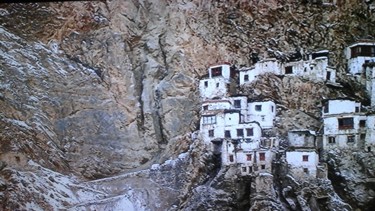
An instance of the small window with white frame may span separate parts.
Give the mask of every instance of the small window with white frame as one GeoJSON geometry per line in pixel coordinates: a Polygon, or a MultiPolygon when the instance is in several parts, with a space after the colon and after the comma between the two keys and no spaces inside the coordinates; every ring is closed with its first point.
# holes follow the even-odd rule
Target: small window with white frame
{"type": "Polygon", "coordinates": [[[336,142],[335,137],[331,136],[329,137],[328,138],[328,143],[331,144],[335,144],[336,142]]]}
{"type": "Polygon", "coordinates": [[[262,111],[262,105],[255,105],[255,111],[262,111]]]}
{"type": "Polygon", "coordinates": [[[212,115],[208,116],[203,116],[203,124],[216,124],[216,117],[215,115],[212,115]]]}

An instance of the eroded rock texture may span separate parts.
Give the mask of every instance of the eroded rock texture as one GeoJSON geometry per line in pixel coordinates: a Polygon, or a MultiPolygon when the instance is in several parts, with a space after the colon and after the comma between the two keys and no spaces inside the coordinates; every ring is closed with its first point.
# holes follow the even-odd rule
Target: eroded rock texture
{"type": "MultiPolygon", "coordinates": [[[[353,0],[337,1],[337,5],[325,4],[321,1],[265,1],[253,0],[249,1],[167,0],[153,1],[107,0],[109,1],[24,4],[0,4],[0,90],[0,159],[0,196],[3,210],[30,209],[52,209],[163,210],[171,209],[202,210],[242,210],[268,208],[272,210],[303,209],[302,205],[309,197],[298,198],[302,185],[294,187],[289,206],[280,195],[283,187],[274,182],[276,196],[251,196],[252,181],[235,177],[232,169],[220,169],[220,164],[204,145],[190,139],[190,133],[198,129],[200,103],[196,87],[200,76],[204,75],[208,65],[224,61],[231,62],[239,67],[251,65],[255,55],[261,58],[270,56],[285,60],[292,59],[304,52],[327,49],[332,52],[331,61],[337,68],[344,82],[343,48],[358,38],[368,38],[374,35],[374,13],[369,8],[370,1],[353,0]],[[168,162],[161,168],[149,168],[154,164],[177,158],[183,152],[187,152],[184,162],[172,165],[168,162]],[[107,178],[120,174],[124,174],[125,180],[107,178]],[[108,177],[102,182],[91,180],[108,177]]],[[[364,95],[350,89],[337,89],[295,78],[281,78],[269,75],[241,91],[251,97],[266,97],[276,100],[280,109],[276,133],[283,137],[289,128],[298,127],[317,129],[321,126],[319,108],[321,99],[327,97],[351,96],[366,102],[364,95]]],[[[352,207],[366,210],[373,201],[373,189],[358,189],[361,194],[352,194],[359,182],[345,182],[348,188],[338,194],[352,207]]],[[[343,202],[332,208],[338,210],[349,207],[343,202]]],[[[314,208],[316,203],[312,202],[307,207],[314,208]]]]}

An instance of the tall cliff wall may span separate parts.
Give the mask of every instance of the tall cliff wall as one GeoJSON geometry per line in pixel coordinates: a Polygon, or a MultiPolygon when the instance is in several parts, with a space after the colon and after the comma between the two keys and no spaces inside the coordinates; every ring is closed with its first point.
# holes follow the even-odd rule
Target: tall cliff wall
{"type": "MultiPolygon", "coordinates": [[[[1,44],[1,94],[0,98],[1,118],[0,150],[4,168],[16,169],[14,173],[27,169],[29,158],[42,166],[64,174],[75,174],[78,178],[91,180],[148,168],[154,163],[160,163],[189,149],[189,134],[198,128],[200,101],[196,87],[200,76],[204,75],[208,65],[228,60],[238,66],[250,66],[255,53],[261,58],[271,56],[286,60],[301,52],[327,49],[331,51],[331,63],[337,67],[340,74],[344,76],[343,48],[356,39],[374,36],[374,15],[367,5],[372,1],[348,0],[337,1],[337,5],[325,4],[320,1],[264,1],[260,0],[242,1],[209,1],[205,0],[179,1],[126,1],[115,0],[111,1],[24,4],[0,4],[1,44]]],[[[287,108],[282,117],[286,122],[297,124],[292,118],[297,116],[303,126],[304,116],[309,115],[312,127],[319,128],[318,109],[312,105],[322,96],[337,96],[348,95],[343,91],[331,91],[326,87],[319,89],[307,104],[293,101],[295,92],[275,94],[279,97],[279,103],[287,108]]],[[[307,91],[319,87],[296,80],[286,80],[279,81],[287,91],[300,90],[302,86],[306,88],[306,96],[310,96],[307,91]]],[[[3,181],[13,178],[8,175],[3,181]]]]}

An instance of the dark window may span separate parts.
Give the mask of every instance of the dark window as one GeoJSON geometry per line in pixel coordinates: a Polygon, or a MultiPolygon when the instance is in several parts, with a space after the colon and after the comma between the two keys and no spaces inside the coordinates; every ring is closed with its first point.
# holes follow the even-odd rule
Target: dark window
{"type": "Polygon", "coordinates": [[[208,110],[208,105],[204,105],[206,106],[203,106],[203,110],[208,110]]]}
{"type": "Polygon", "coordinates": [[[229,155],[229,160],[230,162],[234,162],[234,158],[233,155],[229,155]]]}
{"type": "Polygon", "coordinates": [[[234,107],[237,108],[241,108],[241,100],[234,100],[234,107]]]}
{"type": "Polygon", "coordinates": [[[209,137],[214,137],[214,130],[210,130],[208,131],[209,133],[209,137]]]}
{"type": "Polygon", "coordinates": [[[293,67],[291,66],[286,66],[285,69],[285,74],[293,74],[293,67]]]}
{"type": "Polygon", "coordinates": [[[308,155],[303,155],[302,157],[302,161],[307,162],[309,157],[308,155]]]}
{"type": "Polygon", "coordinates": [[[249,167],[249,173],[253,172],[252,171],[252,167],[249,167]]]}
{"type": "Polygon", "coordinates": [[[203,116],[203,124],[216,124],[216,116],[212,115],[208,116],[203,116]]]}
{"type": "Polygon", "coordinates": [[[229,130],[226,130],[225,133],[225,138],[231,138],[231,134],[229,130]]]}
{"type": "Polygon", "coordinates": [[[329,55],[329,53],[327,52],[315,52],[317,53],[312,53],[312,59],[314,59],[320,57],[328,57],[329,55]]]}
{"type": "Polygon", "coordinates": [[[244,80],[245,82],[249,81],[249,75],[244,75],[244,80]]]}
{"type": "Polygon", "coordinates": [[[352,58],[360,56],[374,57],[375,55],[375,46],[358,46],[351,48],[351,58],[352,58]]]}
{"type": "Polygon", "coordinates": [[[205,81],[204,84],[205,87],[208,87],[208,81],[205,81]]]}
{"type": "Polygon", "coordinates": [[[242,171],[245,172],[246,172],[246,167],[242,167],[242,171]]]}
{"type": "Polygon", "coordinates": [[[371,153],[371,147],[370,146],[367,148],[369,153],[370,151],[371,153]]]}
{"type": "Polygon", "coordinates": [[[211,69],[212,76],[221,76],[222,74],[222,66],[218,67],[216,67],[211,69]]]}
{"type": "Polygon", "coordinates": [[[259,160],[261,161],[264,161],[265,159],[265,153],[259,153],[259,158],[260,156],[259,160]]]}
{"type": "Polygon", "coordinates": [[[274,112],[274,106],[271,106],[271,112],[274,112]]]}
{"type": "Polygon", "coordinates": [[[335,143],[335,137],[328,137],[328,143],[333,144],[335,143]]]}
{"type": "Polygon", "coordinates": [[[359,122],[359,126],[363,128],[364,127],[366,127],[366,120],[360,120],[359,122]]]}
{"type": "Polygon", "coordinates": [[[252,159],[252,155],[251,154],[247,154],[246,156],[246,160],[249,161],[253,160],[252,159]]]}
{"type": "Polygon", "coordinates": [[[262,111],[262,105],[255,105],[255,110],[258,111],[262,111]]]}
{"type": "Polygon", "coordinates": [[[360,139],[361,141],[365,141],[366,137],[366,134],[360,134],[360,139]]]}
{"type": "Polygon", "coordinates": [[[355,108],[355,112],[360,112],[360,109],[357,105],[355,108]]]}
{"type": "Polygon", "coordinates": [[[347,138],[347,142],[349,143],[353,143],[355,140],[355,136],[353,135],[348,135],[347,138]]]}
{"type": "Polygon", "coordinates": [[[237,136],[239,137],[243,137],[244,136],[243,129],[237,129],[237,136]]]}
{"type": "Polygon", "coordinates": [[[308,174],[309,170],[308,172],[308,168],[303,168],[304,173],[308,174]]]}
{"type": "Polygon", "coordinates": [[[265,169],[265,165],[261,165],[261,169],[264,170],[265,169]]]}
{"type": "Polygon", "coordinates": [[[353,129],[353,118],[341,118],[339,119],[338,120],[338,129],[342,130],[349,129],[353,129]]]}
{"type": "Polygon", "coordinates": [[[246,130],[247,136],[253,136],[254,135],[253,128],[247,128],[246,130]]]}
{"type": "Polygon", "coordinates": [[[324,111],[322,112],[327,113],[329,112],[329,106],[328,102],[324,104],[324,111]]]}
{"type": "Polygon", "coordinates": [[[331,72],[329,71],[327,71],[326,76],[326,80],[330,80],[331,78],[331,72]]]}

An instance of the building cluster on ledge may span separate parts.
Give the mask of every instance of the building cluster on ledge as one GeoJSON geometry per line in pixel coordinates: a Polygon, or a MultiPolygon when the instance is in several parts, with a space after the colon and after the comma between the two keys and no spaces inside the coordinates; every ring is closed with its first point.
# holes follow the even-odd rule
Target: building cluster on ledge
{"type": "MultiPolygon", "coordinates": [[[[247,98],[247,96],[237,95],[236,90],[237,86],[253,82],[260,74],[271,73],[278,75],[300,76],[315,81],[322,81],[336,86],[336,70],[328,65],[328,51],[321,51],[304,56],[303,60],[291,62],[282,62],[275,59],[269,59],[257,62],[253,67],[237,70],[228,63],[212,66],[208,70],[208,74],[200,80],[199,87],[202,104],[199,136],[207,143],[211,145],[213,152],[221,155],[221,162],[223,166],[236,165],[240,170],[242,175],[255,175],[262,172],[272,173],[272,164],[276,158],[284,157],[288,165],[288,173],[298,178],[327,178],[326,165],[319,162],[319,149],[328,150],[334,148],[356,148],[371,151],[375,143],[375,115],[367,114],[363,110],[360,103],[347,99],[336,99],[324,100],[322,114],[324,127],[323,134],[305,129],[296,129],[288,132],[288,147],[281,156],[279,153],[279,138],[266,131],[272,131],[277,112],[275,103],[271,99],[256,100],[247,98]]],[[[373,107],[375,103],[372,88],[375,83],[374,77],[375,57],[375,43],[367,41],[357,43],[348,47],[346,51],[349,72],[365,85],[373,107]]]]}

